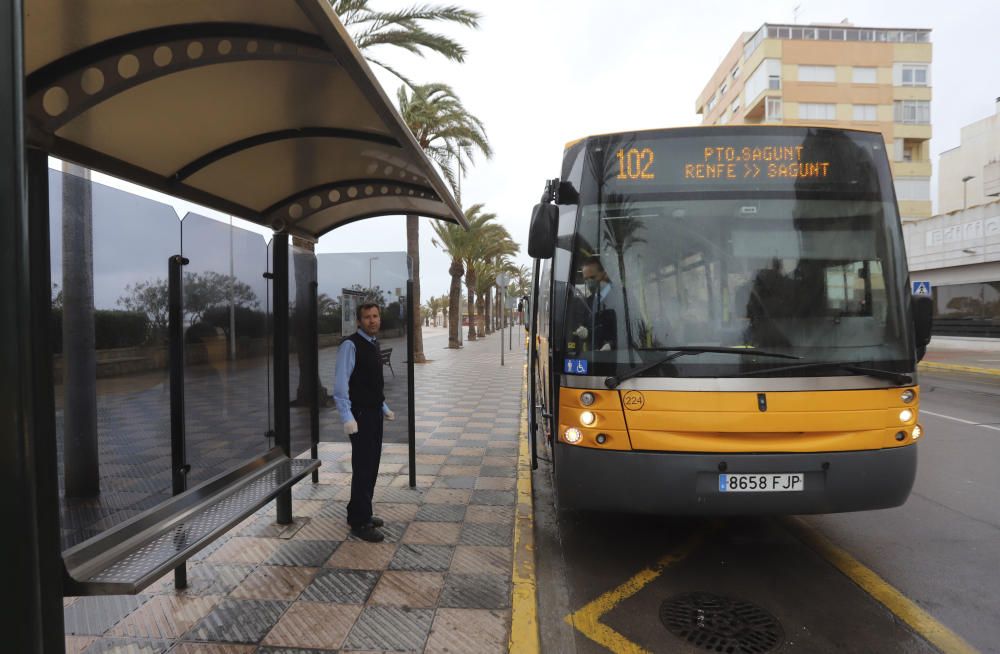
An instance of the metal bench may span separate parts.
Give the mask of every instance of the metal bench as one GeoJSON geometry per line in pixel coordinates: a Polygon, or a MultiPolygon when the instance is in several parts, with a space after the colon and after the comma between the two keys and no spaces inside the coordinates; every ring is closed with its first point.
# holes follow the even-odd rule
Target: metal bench
{"type": "Polygon", "coordinates": [[[388,365],[394,378],[394,371],[391,364],[391,358],[392,348],[385,348],[380,350],[380,356],[381,362],[383,366],[388,365]]]}
{"type": "Polygon", "coordinates": [[[320,466],[320,460],[304,459],[288,459],[280,448],[274,448],[264,455],[253,459],[233,470],[210,479],[106,531],[63,552],[65,595],[136,594],[193,555],[320,466]]]}

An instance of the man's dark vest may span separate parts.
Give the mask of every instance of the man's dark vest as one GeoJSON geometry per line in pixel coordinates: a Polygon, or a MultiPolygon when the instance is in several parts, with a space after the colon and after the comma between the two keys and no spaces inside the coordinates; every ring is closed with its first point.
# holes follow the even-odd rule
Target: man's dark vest
{"type": "Polygon", "coordinates": [[[373,344],[356,332],[347,339],[354,343],[356,352],[354,369],[349,379],[349,397],[352,407],[380,409],[384,401],[384,382],[379,352],[373,344]]]}

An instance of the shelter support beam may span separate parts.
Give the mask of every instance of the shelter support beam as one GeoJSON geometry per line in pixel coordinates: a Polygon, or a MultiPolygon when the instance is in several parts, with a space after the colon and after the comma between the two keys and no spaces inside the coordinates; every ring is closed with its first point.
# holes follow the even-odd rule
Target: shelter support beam
{"type": "MultiPolygon", "coordinates": [[[[274,234],[272,245],[273,251],[272,279],[274,300],[273,321],[273,333],[274,407],[275,445],[281,448],[286,456],[291,457],[290,426],[289,339],[289,239],[288,234],[283,232],[274,234]]],[[[289,524],[293,521],[291,489],[278,494],[276,501],[277,524],[289,524]]]]}

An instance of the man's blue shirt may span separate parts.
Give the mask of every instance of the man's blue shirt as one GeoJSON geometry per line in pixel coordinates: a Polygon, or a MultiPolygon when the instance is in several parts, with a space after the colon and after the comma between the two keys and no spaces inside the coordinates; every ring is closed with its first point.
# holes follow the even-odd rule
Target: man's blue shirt
{"type": "MultiPolygon", "coordinates": [[[[354,370],[356,359],[356,346],[350,339],[345,339],[339,347],[335,367],[335,379],[333,397],[344,424],[355,419],[351,411],[351,402],[349,396],[349,380],[354,370]]],[[[374,345],[377,340],[367,334],[359,328],[356,333],[374,345]]],[[[381,413],[386,414],[390,411],[387,403],[383,401],[381,413]]]]}

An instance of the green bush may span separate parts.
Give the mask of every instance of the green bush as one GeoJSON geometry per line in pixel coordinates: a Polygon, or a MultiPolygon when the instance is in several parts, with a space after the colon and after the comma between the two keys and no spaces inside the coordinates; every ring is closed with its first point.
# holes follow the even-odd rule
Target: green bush
{"type": "MultiPolygon", "coordinates": [[[[235,324],[237,340],[261,338],[267,336],[267,322],[264,312],[243,306],[235,306],[235,324]]],[[[212,326],[221,328],[228,335],[230,328],[229,306],[216,306],[204,311],[201,322],[212,326]]]]}
{"type": "MultiPolygon", "coordinates": [[[[149,328],[148,320],[145,314],[137,312],[110,310],[96,310],[94,314],[95,338],[95,345],[97,350],[139,346],[146,342],[149,328]]],[[[61,308],[52,308],[50,321],[51,331],[50,335],[54,353],[62,353],[62,335],[63,313],[61,308]]]]}

